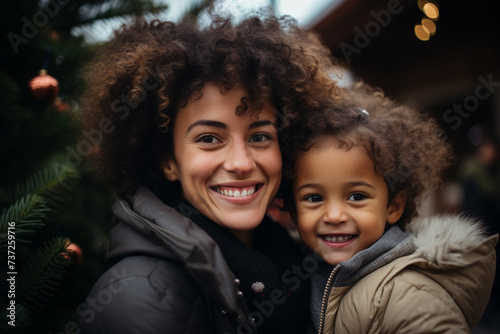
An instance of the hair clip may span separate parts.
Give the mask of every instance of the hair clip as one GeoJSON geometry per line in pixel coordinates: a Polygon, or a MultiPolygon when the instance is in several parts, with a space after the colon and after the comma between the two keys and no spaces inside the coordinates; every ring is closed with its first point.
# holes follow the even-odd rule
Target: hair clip
{"type": "Polygon", "coordinates": [[[360,107],[358,107],[358,109],[359,111],[367,116],[369,116],[369,113],[364,109],[360,107]]]}

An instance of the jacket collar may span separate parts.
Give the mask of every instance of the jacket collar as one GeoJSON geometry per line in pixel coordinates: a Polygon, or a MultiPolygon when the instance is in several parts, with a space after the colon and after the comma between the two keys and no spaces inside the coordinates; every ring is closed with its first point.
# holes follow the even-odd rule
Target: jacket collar
{"type": "Polygon", "coordinates": [[[414,238],[408,231],[401,230],[398,226],[391,226],[383,235],[381,238],[370,247],[355,254],[352,258],[345,262],[341,263],[340,268],[335,276],[333,285],[338,287],[350,285],[372,272],[398,258],[413,253],[415,249],[414,238]]]}
{"type": "MultiPolygon", "coordinates": [[[[237,288],[234,282],[235,278],[228,266],[216,242],[203,230],[175,209],[165,204],[150,191],[146,188],[139,188],[130,199],[119,199],[113,204],[112,209],[116,218],[110,233],[110,259],[115,260],[134,254],[148,255],[180,262],[184,264],[186,269],[200,286],[216,301],[223,307],[229,311],[238,312],[237,288]]],[[[181,210],[190,208],[178,208],[181,210]]]]}

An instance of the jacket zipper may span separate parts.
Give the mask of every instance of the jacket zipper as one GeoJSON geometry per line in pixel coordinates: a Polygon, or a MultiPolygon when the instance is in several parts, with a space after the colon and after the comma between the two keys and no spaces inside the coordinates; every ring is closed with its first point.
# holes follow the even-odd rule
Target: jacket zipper
{"type": "Polygon", "coordinates": [[[322,300],[320,318],[318,334],[322,334],[324,329],[324,325],[326,309],[328,299],[329,295],[329,291],[330,291],[334,276],[335,276],[336,272],[340,269],[341,265],[337,264],[333,269],[330,274],[327,281],[323,295],[322,300]]]}

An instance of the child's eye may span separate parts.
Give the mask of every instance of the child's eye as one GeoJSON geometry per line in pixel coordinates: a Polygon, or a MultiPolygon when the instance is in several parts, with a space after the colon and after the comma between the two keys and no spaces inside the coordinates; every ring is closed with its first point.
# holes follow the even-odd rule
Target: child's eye
{"type": "Polygon", "coordinates": [[[259,134],[254,135],[250,138],[249,142],[252,143],[256,143],[263,142],[274,139],[268,134],[263,133],[259,133],[259,134]]]}
{"type": "Polygon", "coordinates": [[[361,193],[355,193],[351,195],[348,198],[348,200],[353,201],[359,201],[363,200],[367,198],[367,196],[361,193]]]}
{"type": "Polygon", "coordinates": [[[213,135],[209,134],[205,134],[196,139],[196,142],[211,144],[217,143],[221,141],[213,135]]]}
{"type": "Polygon", "coordinates": [[[306,201],[313,202],[319,202],[323,201],[323,199],[320,195],[314,194],[312,195],[308,195],[304,197],[305,202],[306,201]]]}

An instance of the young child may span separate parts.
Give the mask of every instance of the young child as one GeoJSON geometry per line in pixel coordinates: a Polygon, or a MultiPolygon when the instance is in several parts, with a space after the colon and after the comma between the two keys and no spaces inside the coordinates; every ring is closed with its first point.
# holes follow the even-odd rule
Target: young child
{"type": "Polygon", "coordinates": [[[289,150],[284,155],[290,170],[285,170],[285,185],[293,196],[291,212],[298,224],[299,234],[306,245],[319,256],[317,269],[311,274],[313,287],[311,310],[317,333],[468,333],[478,322],[488,302],[494,276],[496,255],[494,249],[499,236],[486,237],[483,227],[477,222],[462,216],[447,216],[416,218],[421,197],[424,192],[439,186],[441,173],[450,163],[452,157],[450,146],[446,144],[435,122],[408,108],[398,105],[383,97],[381,93],[359,84],[357,88],[346,92],[342,106],[326,107],[322,111],[294,121],[283,137],[289,150]]]}

